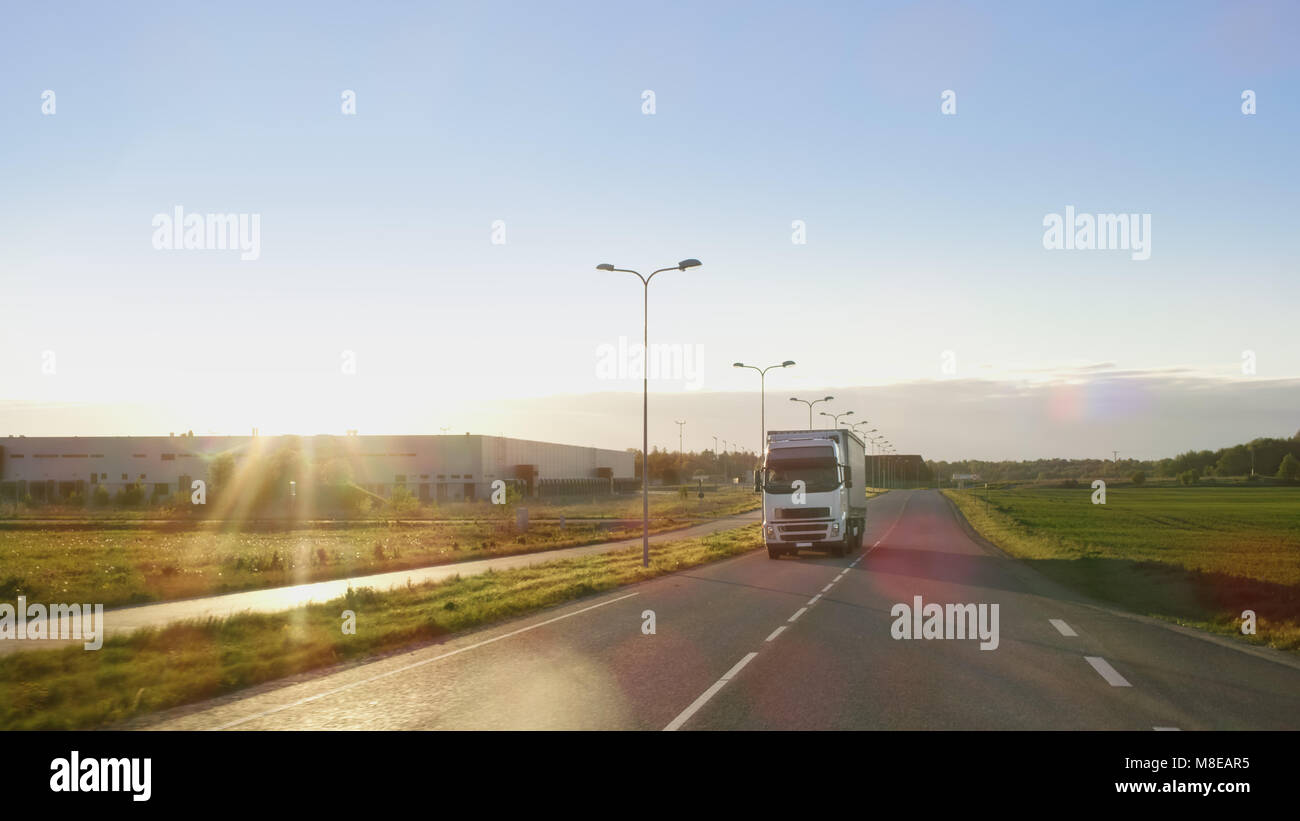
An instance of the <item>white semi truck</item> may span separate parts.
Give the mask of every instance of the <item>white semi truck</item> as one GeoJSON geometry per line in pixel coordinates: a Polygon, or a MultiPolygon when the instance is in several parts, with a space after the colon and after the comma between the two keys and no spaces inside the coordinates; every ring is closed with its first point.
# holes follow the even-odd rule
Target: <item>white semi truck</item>
{"type": "Polygon", "coordinates": [[[775,559],[786,553],[797,554],[800,548],[827,550],[837,557],[861,548],[867,517],[865,445],[855,434],[846,430],[807,430],[803,431],[769,431],[763,465],[756,478],[756,489],[763,494],[763,531],[769,557],[775,559]]]}

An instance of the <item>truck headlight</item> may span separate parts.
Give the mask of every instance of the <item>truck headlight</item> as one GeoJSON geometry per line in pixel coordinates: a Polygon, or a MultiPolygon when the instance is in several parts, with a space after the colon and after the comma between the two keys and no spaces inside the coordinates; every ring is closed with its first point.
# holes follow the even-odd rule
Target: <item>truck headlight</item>
{"type": "Polygon", "coordinates": [[[838,534],[840,530],[840,526],[839,523],[832,523],[832,534],[838,534]]]}
{"type": "Polygon", "coordinates": [[[768,536],[773,536],[775,532],[773,526],[769,525],[766,530],[768,536]]]}

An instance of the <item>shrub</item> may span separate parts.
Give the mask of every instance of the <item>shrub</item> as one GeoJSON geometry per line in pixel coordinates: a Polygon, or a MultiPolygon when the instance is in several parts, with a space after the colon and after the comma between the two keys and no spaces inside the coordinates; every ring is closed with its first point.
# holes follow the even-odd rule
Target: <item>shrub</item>
{"type": "Polygon", "coordinates": [[[411,515],[418,511],[419,505],[418,501],[405,486],[397,486],[393,490],[391,495],[385,506],[387,513],[398,516],[411,515]]]}
{"type": "Polygon", "coordinates": [[[119,489],[115,495],[115,503],[121,506],[135,506],[140,504],[144,499],[144,491],[137,485],[130,485],[124,488],[119,489]]]}
{"type": "Polygon", "coordinates": [[[1282,460],[1277,473],[1277,477],[1290,481],[1294,481],[1300,478],[1300,461],[1291,453],[1287,453],[1282,460]]]}
{"type": "Polygon", "coordinates": [[[1143,485],[1146,479],[1146,475],[1144,471],[1139,470],[1132,474],[1131,480],[1134,485],[1143,485]]]}
{"type": "Polygon", "coordinates": [[[1178,474],[1178,478],[1181,484],[1185,486],[1189,486],[1197,484],[1200,478],[1200,472],[1195,467],[1178,474]]]}

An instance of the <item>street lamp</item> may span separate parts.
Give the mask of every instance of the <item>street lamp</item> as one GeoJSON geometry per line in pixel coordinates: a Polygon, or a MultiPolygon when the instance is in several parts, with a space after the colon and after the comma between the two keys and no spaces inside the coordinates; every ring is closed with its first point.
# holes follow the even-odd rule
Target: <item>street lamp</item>
{"type": "Polygon", "coordinates": [[[643,282],[643,400],[643,442],[642,461],[643,483],[643,567],[649,567],[649,553],[648,538],[649,532],[648,497],[649,474],[648,451],[648,360],[649,356],[648,341],[648,285],[656,274],[671,270],[683,270],[700,266],[700,261],[695,259],[685,259],[674,266],[655,270],[647,277],[634,270],[617,268],[607,263],[598,265],[596,270],[624,272],[634,274],[643,282]]]}
{"type": "Polygon", "coordinates": [[[753,369],[760,373],[760,403],[761,407],[760,420],[760,436],[759,441],[761,449],[765,449],[766,428],[765,423],[765,375],[768,370],[775,368],[785,368],[797,364],[791,360],[787,360],[777,365],[773,365],[763,368],[738,362],[733,363],[733,367],[753,369]]]}
{"type": "Polygon", "coordinates": [[[872,442],[872,452],[873,458],[872,467],[874,472],[874,442],[871,438],[871,434],[876,432],[877,429],[874,428],[868,431],[858,430],[860,426],[864,428],[871,423],[865,420],[854,424],[849,427],[857,431],[864,439],[872,442]]]}
{"type": "Polygon", "coordinates": [[[820,402],[824,402],[833,400],[834,396],[827,396],[823,398],[815,400],[806,400],[791,396],[790,401],[803,403],[808,405],[809,411],[809,430],[812,430],[812,406],[820,402]]]}
{"type": "Polygon", "coordinates": [[[883,440],[883,436],[877,437],[873,436],[871,439],[873,451],[873,487],[883,487],[883,465],[880,459],[880,444],[883,440]],[[875,484],[880,481],[882,484],[875,484]]]}
{"type": "Polygon", "coordinates": [[[826,412],[820,412],[820,415],[828,416],[833,418],[835,426],[838,430],[839,418],[845,416],[854,414],[854,411],[849,411],[838,414],[833,414],[826,412]]]}

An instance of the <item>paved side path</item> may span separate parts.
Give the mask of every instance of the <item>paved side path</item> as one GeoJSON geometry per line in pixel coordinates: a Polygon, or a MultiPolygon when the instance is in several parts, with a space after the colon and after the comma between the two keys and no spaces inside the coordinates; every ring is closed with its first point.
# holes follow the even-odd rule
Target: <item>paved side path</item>
{"type": "MultiPolygon", "coordinates": [[[[281,587],[111,609],[104,612],[104,636],[109,637],[126,634],[143,627],[161,627],[177,621],[229,616],[243,612],[276,612],[295,608],[313,601],[322,602],[343,596],[349,587],[368,587],[385,589],[460,576],[476,575],[489,570],[500,571],[568,558],[621,550],[642,543],[639,536],[631,539],[515,555],[281,587]]],[[[753,511],[713,520],[697,525],[650,536],[651,544],[694,538],[759,522],[762,511],[753,511]]],[[[0,640],[0,654],[84,643],[78,640],[22,640],[0,640]]]]}

